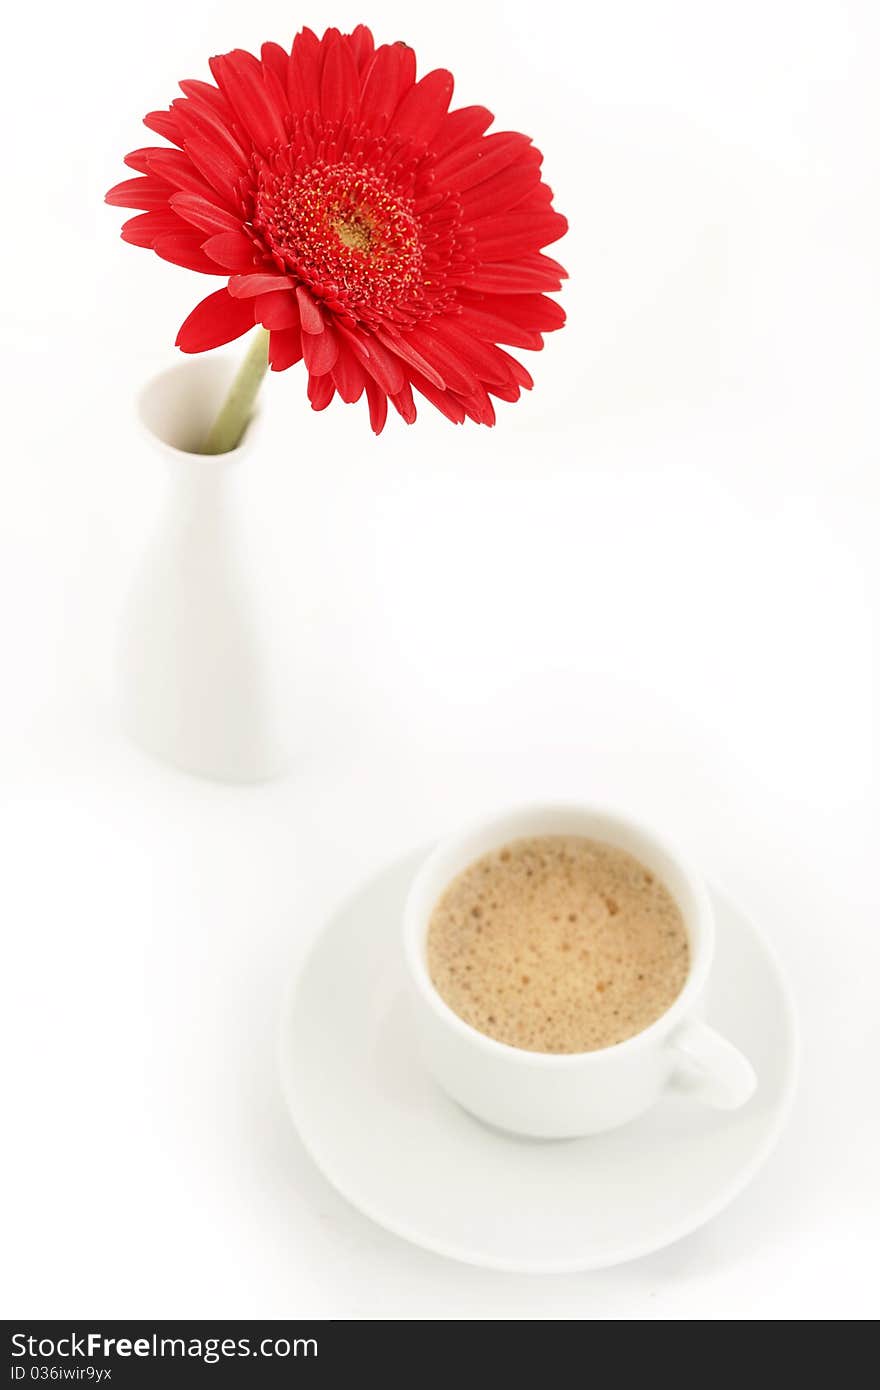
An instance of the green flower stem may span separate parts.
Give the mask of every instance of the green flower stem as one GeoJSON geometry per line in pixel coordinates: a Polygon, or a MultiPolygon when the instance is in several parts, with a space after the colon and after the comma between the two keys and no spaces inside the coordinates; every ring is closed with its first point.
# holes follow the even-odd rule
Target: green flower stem
{"type": "Polygon", "coordinates": [[[252,415],[257,394],[268,366],[268,331],[260,327],[255,333],[250,347],[234,379],[224,402],[207,437],[203,450],[205,454],[221,454],[233,450],[240,443],[252,415]]]}

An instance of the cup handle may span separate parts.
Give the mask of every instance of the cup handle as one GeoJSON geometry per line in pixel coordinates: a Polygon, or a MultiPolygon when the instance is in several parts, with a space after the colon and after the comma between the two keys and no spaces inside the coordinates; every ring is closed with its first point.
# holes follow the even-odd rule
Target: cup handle
{"type": "Polygon", "coordinates": [[[729,1110],[738,1108],[747,1102],[756,1088],[757,1078],[754,1069],[744,1054],[707,1024],[699,1020],[689,1020],[672,1035],[671,1045],[678,1058],[670,1083],[675,1090],[689,1095],[714,1108],[729,1110]]]}

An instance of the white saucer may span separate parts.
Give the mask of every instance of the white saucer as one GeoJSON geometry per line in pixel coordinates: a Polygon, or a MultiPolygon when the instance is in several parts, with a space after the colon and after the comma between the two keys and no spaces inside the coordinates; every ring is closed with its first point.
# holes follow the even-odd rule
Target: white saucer
{"type": "Polygon", "coordinates": [[[338,1191],[365,1214],[401,1238],[453,1259],[500,1270],[534,1273],[575,1271],[611,1266],[660,1249],[703,1225],[739,1194],[769,1155],[785,1122],[796,1081],[797,1044],[794,1014],[780,969],[762,935],[716,893],[717,951],[706,1017],[750,1056],[760,1078],[756,1095],[740,1112],[714,1112],[687,1098],[670,1096],[635,1123],[605,1135],[569,1141],[533,1141],[507,1136],[484,1127],[449,1100],[423,1071],[414,1047],[403,990],[400,938],[403,901],[420,854],[370,880],[328,920],[289,992],[282,1019],[280,1043],[282,1083],[291,1113],[307,1151],[338,1191]]]}

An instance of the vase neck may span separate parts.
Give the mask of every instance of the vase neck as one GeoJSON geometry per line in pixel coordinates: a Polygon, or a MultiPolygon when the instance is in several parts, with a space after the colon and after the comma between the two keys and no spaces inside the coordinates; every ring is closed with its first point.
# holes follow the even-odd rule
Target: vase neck
{"type": "Polygon", "coordinates": [[[183,524],[209,521],[225,510],[225,500],[238,458],[238,454],[212,456],[188,453],[160,446],[168,482],[167,505],[173,515],[183,524]]]}

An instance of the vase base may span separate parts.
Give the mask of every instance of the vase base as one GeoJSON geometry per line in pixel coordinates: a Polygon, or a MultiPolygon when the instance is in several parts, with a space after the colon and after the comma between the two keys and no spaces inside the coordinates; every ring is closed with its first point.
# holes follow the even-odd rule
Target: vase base
{"type": "Polygon", "coordinates": [[[261,785],[276,781],[287,775],[290,765],[290,757],[281,752],[249,760],[212,757],[168,745],[159,739],[152,739],[136,729],[123,717],[119,723],[120,731],[129,743],[150,760],[192,777],[225,785],[261,785]]]}

